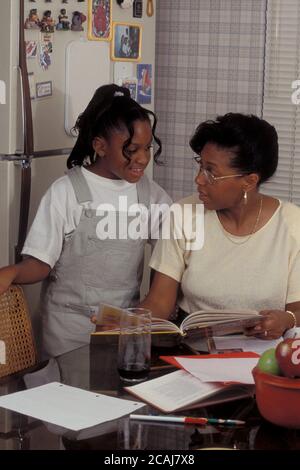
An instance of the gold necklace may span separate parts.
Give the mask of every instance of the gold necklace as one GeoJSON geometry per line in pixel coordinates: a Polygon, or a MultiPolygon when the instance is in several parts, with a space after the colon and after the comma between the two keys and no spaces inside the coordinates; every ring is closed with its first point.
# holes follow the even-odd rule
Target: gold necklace
{"type": "Polygon", "coordinates": [[[245,240],[241,241],[240,242],[235,240],[230,237],[224,228],[220,220],[219,218],[219,220],[221,227],[223,233],[228,240],[234,244],[240,245],[244,244],[249,241],[249,240],[255,232],[259,222],[262,210],[263,202],[263,196],[261,196],[260,201],[260,205],[257,217],[255,223],[251,232],[245,240]]]}

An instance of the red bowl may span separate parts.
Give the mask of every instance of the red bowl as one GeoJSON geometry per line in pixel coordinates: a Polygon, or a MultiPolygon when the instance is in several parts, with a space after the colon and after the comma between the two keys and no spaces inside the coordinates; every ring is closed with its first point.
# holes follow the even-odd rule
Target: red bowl
{"type": "Polygon", "coordinates": [[[256,400],[258,408],[262,416],[267,420],[277,425],[289,428],[300,429],[300,379],[289,378],[265,373],[255,367],[252,372],[255,381],[256,391],[256,400]]]}

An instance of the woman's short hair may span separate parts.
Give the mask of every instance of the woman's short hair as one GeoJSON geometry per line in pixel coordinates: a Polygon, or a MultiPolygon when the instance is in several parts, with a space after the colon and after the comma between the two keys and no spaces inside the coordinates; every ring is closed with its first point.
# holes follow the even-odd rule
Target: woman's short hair
{"type": "Polygon", "coordinates": [[[239,113],[228,113],[222,116],[218,116],[215,120],[208,120],[200,124],[190,140],[190,145],[193,151],[199,155],[206,143],[213,143],[222,148],[232,151],[234,155],[231,161],[230,166],[246,174],[257,173],[260,178],[259,185],[267,180],[275,173],[278,163],[278,136],[275,128],[266,121],[254,115],[247,115],[239,113]]]}

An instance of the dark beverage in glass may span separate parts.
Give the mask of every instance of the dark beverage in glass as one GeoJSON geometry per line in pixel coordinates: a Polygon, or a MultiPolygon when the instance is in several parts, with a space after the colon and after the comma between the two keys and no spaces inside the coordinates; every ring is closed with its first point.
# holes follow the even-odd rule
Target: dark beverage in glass
{"type": "Polygon", "coordinates": [[[132,368],[130,364],[129,364],[127,368],[118,368],[118,370],[121,380],[128,382],[137,382],[145,380],[148,378],[150,368],[146,366],[139,368],[137,364],[132,364],[132,368]]]}
{"type": "Polygon", "coordinates": [[[148,309],[138,308],[129,308],[123,311],[121,319],[119,340],[118,353],[118,371],[121,379],[125,382],[139,382],[145,380],[148,376],[150,368],[151,348],[151,313],[148,309]]]}

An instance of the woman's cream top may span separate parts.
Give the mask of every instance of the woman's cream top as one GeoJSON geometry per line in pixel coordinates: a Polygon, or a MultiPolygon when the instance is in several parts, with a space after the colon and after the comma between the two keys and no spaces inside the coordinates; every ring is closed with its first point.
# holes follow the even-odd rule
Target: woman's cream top
{"type": "MultiPolygon", "coordinates": [[[[290,203],[280,202],[279,206],[269,221],[260,229],[251,236],[237,237],[228,233],[228,237],[237,243],[232,242],[226,236],[215,211],[209,210],[204,210],[204,243],[202,249],[190,250],[185,235],[179,239],[172,238],[158,241],[150,261],[150,266],[155,270],[165,274],[181,283],[182,296],[179,300],[179,306],[188,313],[198,310],[225,309],[251,309],[259,311],[265,309],[285,309],[285,304],[300,301],[300,208],[290,203]]],[[[179,201],[182,208],[184,204],[192,204],[194,218],[199,204],[198,195],[196,194],[179,201]]]]}

